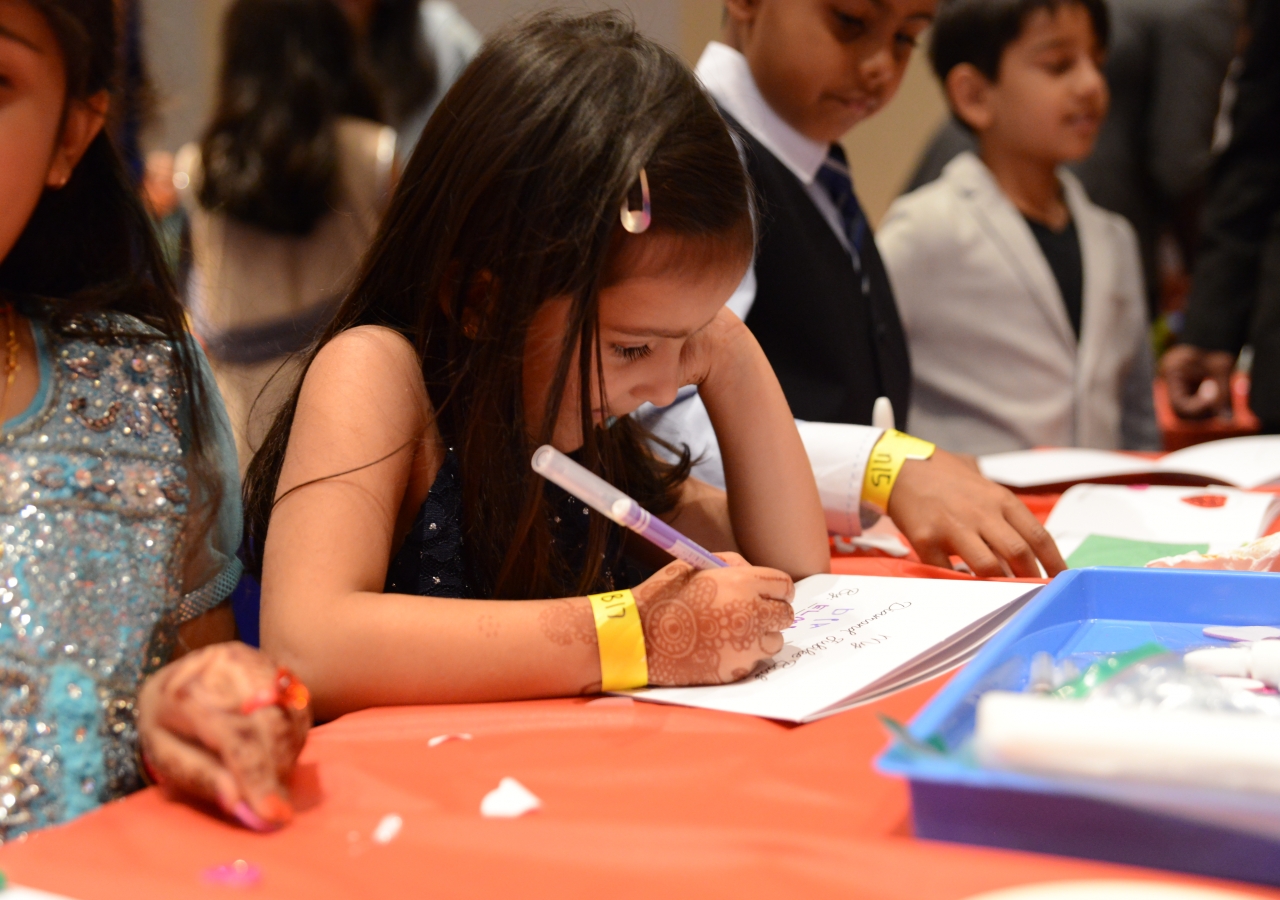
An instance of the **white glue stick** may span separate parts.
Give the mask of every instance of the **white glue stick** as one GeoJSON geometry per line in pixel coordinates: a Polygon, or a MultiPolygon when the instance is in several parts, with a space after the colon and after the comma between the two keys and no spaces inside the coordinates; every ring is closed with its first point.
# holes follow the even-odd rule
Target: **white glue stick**
{"type": "Polygon", "coordinates": [[[1280,757],[1274,750],[1280,743],[1280,720],[1271,716],[1185,710],[1151,710],[1090,701],[1064,700],[1033,694],[989,692],[980,697],[976,712],[975,753],[984,766],[1047,774],[1162,782],[1280,794],[1280,757]]]}
{"type": "Polygon", "coordinates": [[[1266,640],[1249,643],[1242,643],[1232,647],[1210,648],[1192,651],[1183,656],[1186,669],[1214,675],[1255,679],[1273,687],[1280,686],[1280,641],[1266,640]]]}

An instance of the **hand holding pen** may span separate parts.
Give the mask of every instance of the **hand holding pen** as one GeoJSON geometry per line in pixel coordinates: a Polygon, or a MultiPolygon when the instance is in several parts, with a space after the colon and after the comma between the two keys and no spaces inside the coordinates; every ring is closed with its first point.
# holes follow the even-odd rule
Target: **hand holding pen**
{"type": "Polygon", "coordinates": [[[532,461],[534,471],[551,481],[599,513],[634,532],[675,557],[700,570],[725,567],[725,562],[644,509],[633,499],[549,445],[544,445],[535,452],[532,461]]]}
{"type": "Polygon", "coordinates": [[[550,446],[543,446],[533,455],[533,469],[614,522],[638,534],[678,559],[633,589],[645,636],[650,685],[698,685],[724,683],[742,678],[783,648],[782,630],[792,624],[793,579],[778,570],[752,566],[734,552],[716,556],[647,511],[633,499],[550,446]]]}

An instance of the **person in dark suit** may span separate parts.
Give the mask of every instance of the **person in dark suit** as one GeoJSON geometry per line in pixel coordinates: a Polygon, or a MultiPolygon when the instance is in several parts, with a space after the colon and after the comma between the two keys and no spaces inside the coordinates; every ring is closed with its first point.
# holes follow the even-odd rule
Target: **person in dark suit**
{"type": "MultiPolygon", "coordinates": [[[[727,0],[723,42],[709,44],[696,71],[734,130],[759,197],[757,250],[754,265],[727,306],[746,322],[767,355],[794,414],[820,490],[830,533],[859,535],[864,519],[886,511],[926,563],[949,567],[952,553],[981,575],[1039,574],[1038,561],[1052,574],[1065,566],[1051,539],[1018,499],[980,476],[969,463],[941,449],[906,460],[883,505],[866,485],[869,460],[897,438],[884,428],[907,427],[912,367],[895,300],[869,224],[856,196],[839,138],[893,98],[917,39],[932,20],[936,0],[878,0],[843,10],[824,0],[727,0]]],[[[699,462],[694,474],[715,485],[725,484],[716,435],[696,390],[686,387],[672,406],[641,411],[640,420],[671,445],[686,444],[699,462]]]]}
{"type": "Polygon", "coordinates": [[[1250,404],[1266,433],[1280,433],[1280,0],[1254,0],[1248,21],[1252,37],[1244,58],[1232,120],[1232,140],[1214,167],[1202,221],[1201,250],[1196,263],[1182,341],[1165,355],[1162,365],[1174,411],[1185,418],[1201,418],[1231,409],[1228,381],[1240,349],[1247,343],[1254,347],[1250,404]]]}
{"type": "MultiPolygon", "coordinates": [[[[1238,22],[1234,0],[1110,0],[1111,39],[1104,71],[1113,101],[1092,155],[1072,167],[1094,203],[1126,217],[1137,232],[1146,282],[1149,315],[1158,313],[1158,243],[1161,231],[1171,230],[1188,260],[1194,251],[1194,216],[1211,160],[1211,145],[1221,89],[1234,51],[1238,22]]],[[[910,181],[907,193],[936,179],[949,161],[964,150],[977,150],[972,136],[950,118],[932,139],[910,181]]]]}

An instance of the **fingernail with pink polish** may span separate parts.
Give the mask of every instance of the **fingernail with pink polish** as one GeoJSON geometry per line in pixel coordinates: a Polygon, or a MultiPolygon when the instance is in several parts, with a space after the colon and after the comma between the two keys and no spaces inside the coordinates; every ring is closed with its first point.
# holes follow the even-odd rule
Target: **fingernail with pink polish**
{"type": "Polygon", "coordinates": [[[245,827],[258,832],[267,832],[275,830],[276,826],[257,815],[245,801],[241,800],[235,804],[231,812],[245,827]]]}

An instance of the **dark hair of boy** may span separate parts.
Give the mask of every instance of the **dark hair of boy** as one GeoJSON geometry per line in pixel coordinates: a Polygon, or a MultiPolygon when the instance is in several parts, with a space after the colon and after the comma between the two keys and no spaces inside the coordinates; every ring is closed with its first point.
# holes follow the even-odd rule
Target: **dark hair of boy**
{"type": "Polygon", "coordinates": [[[420,0],[379,0],[375,6],[368,27],[365,49],[365,65],[375,80],[390,123],[397,126],[425,104],[436,92],[439,80],[436,59],[422,29],[420,0]]]}
{"type": "Polygon", "coordinates": [[[1109,40],[1110,18],[1106,0],[942,0],[932,30],[929,53],[933,69],[944,85],[951,70],[962,64],[972,65],[992,83],[998,81],[1003,52],[1020,37],[1028,19],[1036,12],[1042,10],[1053,12],[1064,6],[1075,5],[1083,7],[1090,17],[1099,48],[1105,49],[1109,40]]]}
{"type": "MultiPolygon", "coordinates": [[[[18,240],[0,265],[0,295],[17,301],[53,301],[44,305],[54,329],[73,330],[76,337],[109,343],[122,338],[157,340],[156,332],[171,345],[178,386],[183,394],[184,461],[193,490],[191,527],[183,541],[192,554],[201,550],[201,537],[214,525],[222,495],[220,470],[214,462],[215,440],[206,385],[199,376],[196,350],[148,214],[105,128],[91,143],[63,189],[45,191],[18,240]],[[92,315],[103,310],[130,315],[156,331],[104,330],[103,320],[92,315]]],[[[113,0],[29,0],[48,22],[61,48],[66,68],[66,92],[68,99],[85,99],[118,88],[117,21],[113,0]]]]}
{"type": "Polygon", "coordinates": [[[332,0],[236,0],[224,20],[221,73],[215,111],[200,146],[204,174],[198,197],[205,209],[216,210],[241,221],[276,233],[306,235],[330,209],[339,174],[339,157],[334,121],[342,115],[379,119],[379,107],[372,89],[361,75],[355,38],[347,19],[332,0]]]}
{"type": "MultiPolygon", "coordinates": [[[[614,13],[576,18],[544,14],[489,41],[442,100],[418,143],[353,290],[312,355],[341,331],[368,323],[397,329],[416,347],[442,439],[459,458],[463,488],[463,530],[469,580],[483,596],[520,599],[590,592],[604,569],[609,523],[592,515],[586,557],[575,565],[552,540],[545,484],[530,468],[533,450],[551,440],[570,366],[576,366],[582,389],[578,399],[584,440],[580,461],[658,514],[673,509],[690,466],[687,448],[675,466],[656,461],[647,444],[648,436],[630,416],[608,428],[595,428],[590,391],[594,349],[597,384],[602,377],[597,319],[599,292],[626,272],[626,249],[648,246],[625,238],[618,213],[645,168],[652,194],[652,233],[681,237],[672,266],[697,266],[710,259],[751,259],[754,240],[750,189],[733,139],[692,73],[675,55],[639,35],[633,24],[614,13]],[[542,422],[527,422],[521,386],[527,330],[542,303],[560,295],[572,298],[565,339],[542,422]],[[479,325],[463,329],[464,310],[479,325]]],[[[293,392],[245,476],[247,528],[253,550],[262,552],[298,396],[293,392]]]]}

